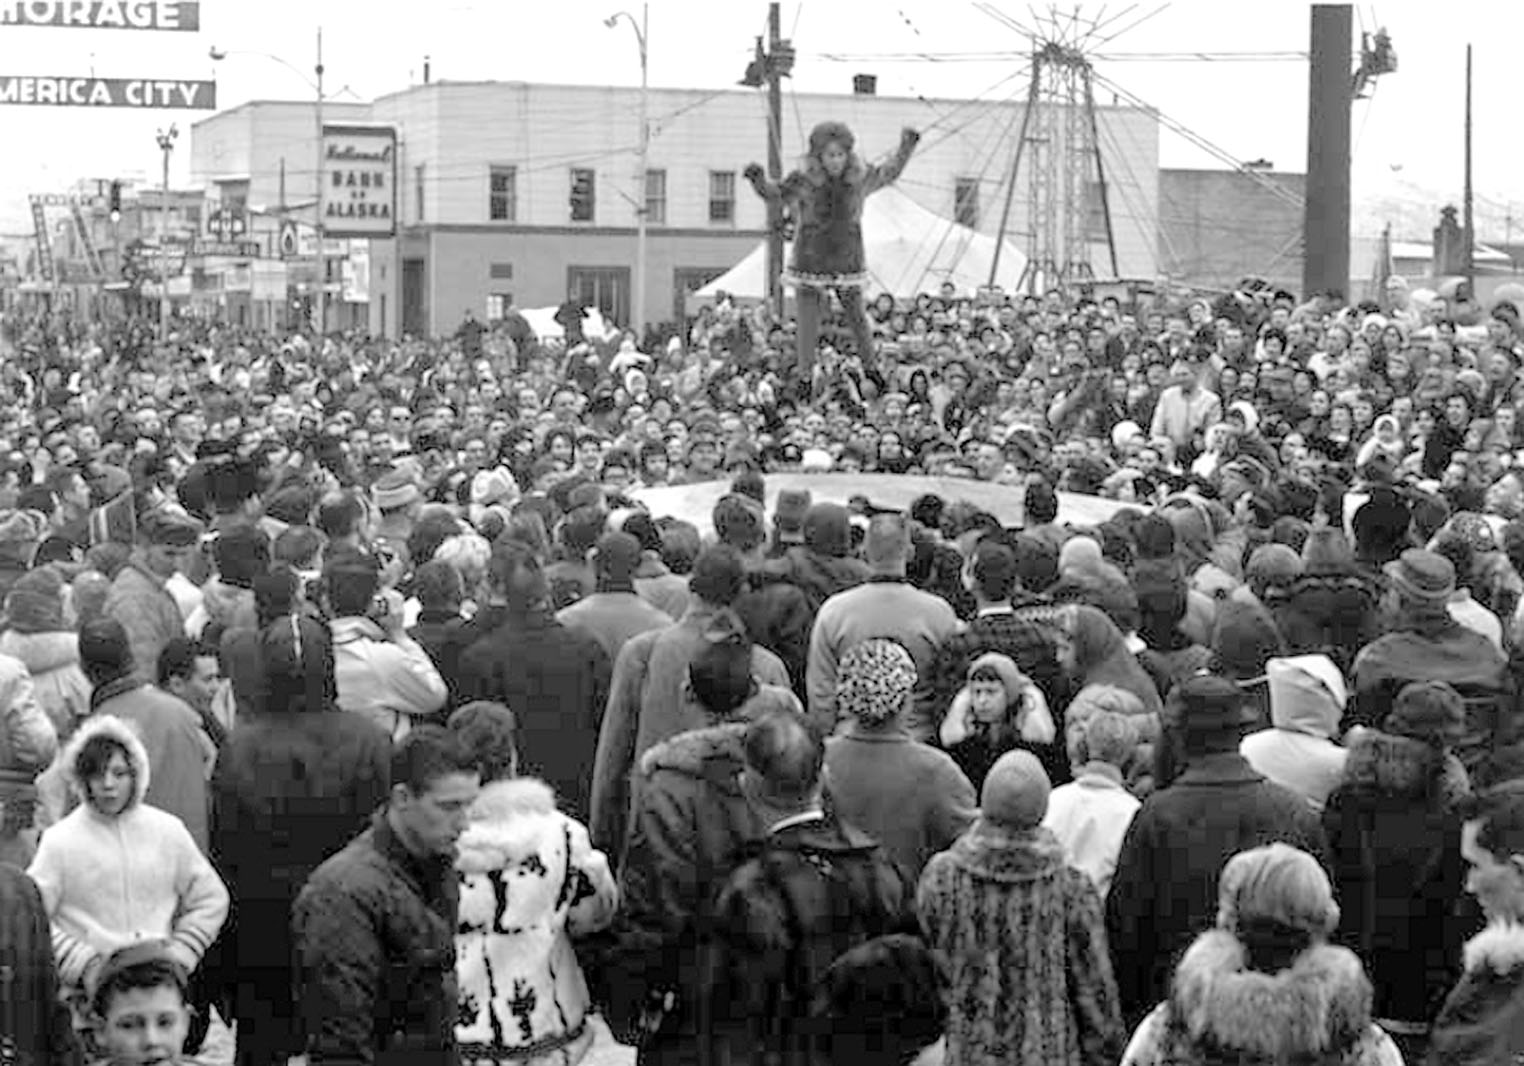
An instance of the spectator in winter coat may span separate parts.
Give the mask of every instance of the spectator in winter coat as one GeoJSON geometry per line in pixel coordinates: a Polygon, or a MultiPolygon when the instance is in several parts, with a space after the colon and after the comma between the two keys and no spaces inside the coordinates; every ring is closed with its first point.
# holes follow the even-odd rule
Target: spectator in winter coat
{"type": "Polygon", "coordinates": [[[596,639],[612,665],[624,644],[641,633],[671,626],[673,619],[635,592],[633,575],[640,562],[640,546],[630,534],[616,532],[604,534],[595,546],[593,561],[597,584],[592,594],[558,612],[556,619],[564,626],[580,629],[596,639]]]}
{"type": "Polygon", "coordinates": [[[449,562],[435,559],[423,564],[415,571],[413,585],[419,604],[417,623],[407,630],[407,635],[424,650],[451,692],[452,702],[459,697],[455,691],[459,656],[465,649],[466,620],[462,615],[463,583],[460,571],[449,562]]]}
{"type": "Polygon", "coordinates": [[[514,709],[518,723],[519,748],[526,770],[544,780],[574,817],[583,817],[589,806],[589,784],[598,742],[598,714],[608,698],[611,663],[597,639],[583,631],[561,625],[550,612],[550,588],[537,558],[525,546],[504,540],[494,547],[490,579],[494,594],[502,597],[508,609],[499,627],[465,651],[460,661],[462,697],[502,703],[514,709]]]}
{"type": "Polygon", "coordinates": [[[400,596],[382,593],[380,563],[375,555],[343,552],[324,561],[323,592],[333,641],[339,708],[364,716],[385,730],[394,743],[403,739],[416,721],[437,715],[446,705],[447,687],[426,652],[404,632],[404,616],[400,596]]]}
{"type": "Polygon", "coordinates": [[[1246,735],[1239,750],[1251,767],[1269,780],[1303,796],[1316,811],[1321,811],[1329,795],[1342,779],[1347,753],[1334,739],[1341,734],[1340,723],[1347,697],[1343,676],[1328,656],[1311,655],[1271,659],[1266,665],[1269,687],[1272,728],[1246,735]]]}
{"type": "Polygon", "coordinates": [[[168,584],[189,565],[201,535],[201,527],[192,519],[162,508],[147,515],[139,523],[138,543],[128,562],[115,577],[105,605],[105,613],[116,620],[128,633],[135,673],[140,681],[152,681],[160,652],[170,639],[183,635],[186,618],[168,584]]]}
{"type": "Polygon", "coordinates": [[[1031,751],[1050,769],[1050,778],[1068,779],[1068,767],[1055,722],[1040,688],[1020,671],[1009,657],[990,651],[974,660],[968,668],[967,683],[955,698],[940,724],[937,739],[971,781],[982,783],[991,766],[1007,751],[1018,749],[1031,751]]]}
{"type": "Polygon", "coordinates": [[[809,505],[803,517],[799,543],[786,548],[781,555],[767,564],[766,573],[802,589],[813,610],[818,610],[831,596],[864,583],[869,578],[869,571],[862,561],[852,557],[850,515],[846,508],[829,502],[809,505]]]}
{"type": "Polygon", "coordinates": [[[552,789],[536,779],[516,776],[515,716],[500,704],[476,702],[453,712],[448,728],[478,760],[484,786],[471,809],[471,820],[460,840],[456,865],[461,881],[460,927],[456,935],[455,965],[463,1010],[455,1034],[465,1060],[510,1061],[528,1066],[576,1066],[593,1042],[588,990],[570,939],[596,931],[610,923],[617,905],[617,887],[605,856],[591,847],[585,826],[557,810],[552,789]]]}
{"type": "Polygon", "coordinates": [[[309,1063],[366,1063],[375,1066],[453,1066],[458,1060],[454,1035],[460,1012],[453,969],[454,938],[459,925],[458,884],[452,861],[481,782],[474,756],[440,726],[424,725],[410,732],[393,753],[387,803],[372,816],[370,827],[316,869],[295,900],[292,924],[295,947],[295,1000],[299,1005],[309,1063]]]}
{"type": "Polygon", "coordinates": [[[78,1047],[66,1013],[59,1008],[59,986],[47,909],[36,884],[17,866],[0,861],[0,942],[10,960],[12,978],[0,990],[0,1017],[6,1018],[6,1035],[11,1042],[18,1063],[27,1066],[67,1066],[78,1061],[78,1047]]]}
{"type": "Polygon", "coordinates": [[[168,939],[173,957],[188,973],[196,970],[228,914],[229,893],[180,819],[145,802],[151,781],[150,757],[136,731],[126,721],[99,713],[77,730],[61,760],[81,804],[44,834],[28,874],[37,882],[49,915],[60,984],[77,1011],[82,1011],[101,965],[114,950],[141,939],[168,939]]]}
{"type": "Polygon", "coordinates": [[[765,516],[760,504],[734,493],[721,498],[715,505],[712,518],[718,541],[740,553],[746,572],[746,585],[732,606],[754,642],[773,653],[782,661],[797,696],[803,701],[808,697],[805,686],[810,634],[819,602],[813,601],[803,588],[769,570],[764,553],[766,545],[765,516]]]}
{"type": "Polygon", "coordinates": [[[742,789],[767,830],[756,851],[744,857],[718,891],[708,935],[703,937],[699,1006],[705,1062],[743,1066],[757,1061],[808,1062],[817,1042],[809,1017],[815,990],[832,961],[854,947],[878,937],[915,931],[914,891],[898,867],[871,838],[826,807],[823,791],[823,745],[817,733],[797,714],[773,710],[748,725],[743,740],[742,789]]]}
{"type": "Polygon", "coordinates": [[[1062,844],[1067,863],[1089,877],[1103,901],[1108,893],[1125,832],[1142,804],[1125,788],[1125,773],[1139,753],[1134,716],[1102,710],[1080,716],[1069,715],[1066,733],[1066,745],[1074,780],[1053,790],[1042,823],[1062,844]]]}
{"type": "Polygon", "coordinates": [[[1360,958],[1348,949],[1327,943],[1340,918],[1327,875],[1314,857],[1280,842],[1237,853],[1221,872],[1215,928],[1195,938],[1174,969],[1167,998],[1151,1011],[1134,1033],[1122,1059],[1123,1066],[1199,1066],[1219,1062],[1336,1062],[1350,1066],[1398,1066],[1404,1060],[1371,1015],[1371,987],[1360,958]]]}
{"type": "Polygon", "coordinates": [[[1346,738],[1348,753],[1343,779],[1323,811],[1323,824],[1329,841],[1334,883],[1342,910],[1339,940],[1367,960],[1375,989],[1373,1013],[1409,1062],[1424,1062],[1430,1025],[1460,972],[1461,925],[1455,904],[1461,897],[1467,870],[1461,854],[1462,815],[1469,793],[1465,771],[1449,749],[1464,727],[1464,706],[1456,693],[1443,683],[1417,682],[1405,687],[1379,730],[1356,728],[1346,738]]]}
{"type": "Polygon", "coordinates": [[[1410,681],[1427,680],[1449,682],[1467,701],[1467,724],[1455,752],[1469,771],[1477,767],[1490,751],[1517,741],[1520,727],[1512,707],[1513,686],[1504,656],[1488,639],[1456,622],[1447,609],[1454,586],[1454,568],[1446,558],[1420,549],[1409,549],[1385,568],[1390,587],[1388,606],[1393,621],[1389,631],[1366,646],[1355,659],[1352,724],[1378,725],[1400,690],[1410,681]]]}
{"type": "Polygon", "coordinates": [[[1116,986],[1105,948],[1101,902],[1090,880],[1065,862],[1062,845],[1042,823],[1051,790],[1045,772],[1032,753],[1020,751],[1005,754],[990,771],[981,792],[981,818],[949,850],[933,858],[921,878],[916,901],[926,939],[944,961],[949,975],[949,1018],[946,1059],[949,1066],[968,1066],[1002,1060],[1080,1066],[1103,1066],[1117,1061],[1124,1037],[1116,986]],[[980,991],[999,987],[998,996],[980,991]]]}
{"type": "MultiPolygon", "coordinates": [[[[711,725],[710,712],[694,697],[689,670],[705,648],[745,635],[745,629],[732,607],[745,584],[744,563],[733,549],[721,546],[704,550],[695,563],[691,582],[694,602],[681,619],[667,628],[645,632],[630,640],[618,655],[599,733],[592,782],[592,812],[589,825],[594,845],[615,856],[622,852],[625,824],[634,808],[630,786],[644,753],[658,743],[686,731],[711,725]]],[[[747,639],[750,681],[759,699],[780,700],[789,690],[789,677],[777,656],[747,639]]]]}
{"type": "Polygon", "coordinates": [[[25,573],[14,585],[5,602],[6,629],[0,636],[0,654],[20,660],[30,676],[36,701],[52,721],[59,738],[66,738],[89,710],[90,684],[80,667],[77,633],[67,606],[64,583],[55,570],[47,567],[25,573]]]}
{"type": "Polygon", "coordinates": [[[642,1042],[641,1062],[657,1066],[698,1062],[700,1019],[697,982],[699,934],[711,922],[713,894],[749,847],[762,839],[770,825],[742,791],[744,721],[740,718],[752,689],[750,647],[740,639],[707,644],[694,659],[689,677],[696,697],[712,716],[708,726],[679,734],[643,753],[637,765],[628,841],[620,871],[620,908],[608,961],[596,971],[603,983],[607,1018],[617,1038],[626,1043],[642,1042]]]}
{"type": "Polygon", "coordinates": [[[834,809],[846,822],[863,830],[880,842],[914,884],[929,858],[953,844],[978,814],[973,786],[948,754],[911,739],[903,724],[904,710],[916,680],[914,663],[905,649],[892,641],[873,638],[851,649],[842,662],[836,702],[851,719],[843,733],[827,741],[825,759],[834,809]]]}
{"type": "Polygon", "coordinates": [[[944,982],[937,958],[920,937],[900,934],[873,939],[844,953],[831,964],[820,983],[812,1013],[819,1035],[817,1047],[823,1066],[898,1066],[930,1060],[945,1029],[948,1013],[944,998],[944,982]]]}
{"type": "Polygon", "coordinates": [[[1465,808],[1460,848],[1467,864],[1466,889],[1475,898],[1487,920],[1486,928],[1465,943],[1462,954],[1463,972],[1434,1021],[1430,1039],[1429,1062],[1449,1066],[1476,1066],[1515,1061],[1524,1050],[1524,792],[1508,787],[1493,788],[1465,808]]]}
{"type": "Polygon", "coordinates": [[[203,584],[201,606],[186,620],[185,629],[190,636],[206,640],[215,646],[225,632],[233,629],[258,627],[253,588],[254,579],[269,569],[271,558],[271,540],[258,525],[240,524],[229,527],[218,534],[211,548],[217,576],[203,584]]]}
{"type": "Polygon", "coordinates": [[[0,858],[18,865],[30,862],[33,851],[32,829],[38,796],[34,782],[53,761],[58,749],[58,733],[52,720],[36,700],[32,682],[22,661],[0,653],[0,858]]]}
{"type": "Polygon", "coordinates": [[[338,709],[331,639],[322,623],[293,615],[278,619],[257,635],[261,687],[257,705],[237,721],[221,750],[213,777],[212,854],[238,902],[222,947],[225,983],[231,989],[233,1014],[237,1021],[236,1066],[269,1066],[301,1051],[290,987],[291,909],[299,889],[315,868],[358,834],[387,795],[391,743],[378,725],[338,709]]]}
{"type": "Polygon", "coordinates": [[[1179,687],[1186,768],[1169,786],[1149,796],[1127,830],[1106,904],[1108,939],[1126,1017],[1137,1020],[1167,994],[1171,963],[1211,914],[1217,892],[1217,876],[1230,855],[1269,842],[1281,840],[1322,856],[1325,841],[1316,815],[1303,798],[1263,778],[1239,755],[1239,745],[1249,716],[1241,688],[1220,677],[1202,674],[1179,687]]]}
{"type": "MultiPolygon", "coordinates": [[[[833,595],[819,609],[812,632],[806,682],[809,716],[824,728],[834,729],[842,716],[834,701],[840,658],[861,640],[880,637],[897,641],[912,655],[920,677],[930,677],[939,647],[964,627],[945,599],[914,587],[905,578],[911,547],[908,519],[898,513],[873,517],[864,544],[864,554],[872,575],[866,584],[833,595]]],[[[913,738],[927,743],[934,736],[939,712],[929,686],[916,697],[906,724],[913,738]]]]}

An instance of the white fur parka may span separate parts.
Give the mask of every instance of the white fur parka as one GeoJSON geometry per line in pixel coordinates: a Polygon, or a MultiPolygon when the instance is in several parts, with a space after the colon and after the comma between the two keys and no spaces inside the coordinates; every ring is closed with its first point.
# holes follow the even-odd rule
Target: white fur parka
{"type": "Polygon", "coordinates": [[[461,879],[456,969],[461,1006],[456,1032],[463,1062],[545,1059],[575,1063],[591,1041],[585,1021],[590,997],[570,939],[603,928],[613,919],[619,894],[605,855],[591,847],[586,827],[556,809],[553,791],[544,782],[523,778],[486,784],[472,808],[472,821],[460,839],[456,867],[461,879]]]}

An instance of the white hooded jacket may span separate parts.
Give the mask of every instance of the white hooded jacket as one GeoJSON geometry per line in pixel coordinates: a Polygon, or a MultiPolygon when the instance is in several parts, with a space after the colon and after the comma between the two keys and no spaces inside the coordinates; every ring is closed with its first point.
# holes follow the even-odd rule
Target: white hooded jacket
{"type": "Polygon", "coordinates": [[[1269,659],[1265,668],[1271,700],[1272,728],[1251,734],[1241,742],[1240,753],[1258,773],[1306,798],[1313,808],[1320,811],[1342,779],[1348,752],[1335,742],[1348,697],[1343,676],[1329,657],[1318,654],[1269,659]]]}

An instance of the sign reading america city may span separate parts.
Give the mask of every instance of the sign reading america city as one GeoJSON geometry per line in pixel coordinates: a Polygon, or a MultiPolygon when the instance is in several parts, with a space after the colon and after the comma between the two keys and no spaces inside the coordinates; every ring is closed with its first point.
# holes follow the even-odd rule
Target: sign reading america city
{"type": "Polygon", "coordinates": [[[329,238],[391,238],[395,233],[396,131],[394,127],[324,125],[323,132],[322,199],[324,232],[329,238]]]}
{"type": "Polygon", "coordinates": [[[211,81],[184,81],[161,79],[136,79],[48,76],[24,76],[0,75],[0,105],[78,106],[83,107],[199,110],[216,110],[216,83],[211,81]]]}
{"type": "Polygon", "coordinates": [[[0,25],[17,25],[77,28],[196,32],[200,29],[199,0],[0,0],[0,25]]]}

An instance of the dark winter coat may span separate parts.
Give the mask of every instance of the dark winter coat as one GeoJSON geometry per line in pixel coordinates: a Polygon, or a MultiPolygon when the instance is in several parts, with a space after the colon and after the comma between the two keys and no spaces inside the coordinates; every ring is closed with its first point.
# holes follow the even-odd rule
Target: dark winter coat
{"type": "Polygon", "coordinates": [[[237,722],[220,755],[213,777],[212,858],[227,882],[235,903],[226,943],[233,977],[244,968],[288,970],[291,957],[290,906],[313,871],[362,832],[388,792],[391,743],[380,727],[361,717],[335,709],[311,714],[261,714],[237,722]]]}
{"type": "Polygon", "coordinates": [[[15,1066],[74,1066],[80,1059],[67,1009],[60,1007],[49,920],[38,886],[19,868],[0,862],[0,1038],[10,1037],[16,1051],[15,1066]]]}
{"type": "Polygon", "coordinates": [[[1297,579],[1284,594],[1269,604],[1277,626],[1291,654],[1327,654],[1344,671],[1348,671],[1358,651],[1378,635],[1377,609],[1378,591],[1376,584],[1352,569],[1346,573],[1310,574],[1297,579]]]}
{"type": "Polygon", "coordinates": [[[1322,858],[1326,855],[1324,835],[1316,815],[1304,798],[1262,777],[1237,752],[1196,756],[1171,785],[1147,797],[1125,835],[1105,909],[1108,939],[1125,1017],[1134,1022],[1166,996],[1173,959],[1216,919],[1218,878],[1227,860],[1238,852],[1280,840],[1322,858]]]}
{"type": "Polygon", "coordinates": [[[1466,719],[1462,736],[1454,751],[1471,773],[1497,748],[1511,745],[1520,738],[1520,723],[1515,709],[1513,683],[1505,657],[1489,639],[1445,617],[1387,633],[1362,649],[1354,661],[1351,705],[1344,724],[1379,727],[1400,690],[1412,681],[1442,681],[1451,684],[1466,700],[1466,719]]]}
{"type": "Polygon", "coordinates": [[[749,575],[747,587],[731,606],[741,619],[752,641],[776,655],[787,671],[793,690],[803,703],[807,698],[805,685],[810,635],[818,602],[813,602],[803,589],[790,581],[760,572],[749,575]]]}
{"type": "Polygon", "coordinates": [[[712,919],[713,898],[726,878],[767,831],[741,790],[743,724],[729,724],[682,734],[651,749],[640,759],[638,795],[620,880],[622,907],[615,926],[615,945],[607,964],[588,976],[602,979],[608,1004],[606,1015],[616,1035],[632,1035],[645,1005],[668,991],[675,1000],[645,1048],[642,1065],[677,1063],[691,1064],[699,1061],[699,948],[712,919]]]}
{"type": "Polygon", "coordinates": [[[700,1022],[706,1063],[712,1066],[748,1066],[760,1060],[780,1066],[808,1066],[812,1061],[816,1033],[808,1023],[810,1003],[817,984],[836,957],[877,936],[917,932],[912,888],[876,843],[860,830],[826,817],[772,833],[730,876],[719,892],[700,955],[700,1022]]]}
{"type": "Polygon", "coordinates": [[[777,581],[784,581],[797,587],[803,592],[812,610],[816,612],[825,601],[837,593],[864,583],[869,578],[869,571],[862,561],[853,557],[831,555],[806,547],[791,547],[784,555],[765,564],[763,577],[777,581]]]}
{"type": "Polygon", "coordinates": [[[589,788],[598,741],[599,720],[609,693],[611,662],[598,641],[583,630],[567,628],[543,612],[511,613],[505,623],[466,651],[460,661],[462,699],[501,701],[516,715],[521,774],[541,779],[553,788],[564,811],[580,821],[588,818],[589,788]]]}
{"type": "Polygon", "coordinates": [[[922,875],[916,899],[927,941],[946,962],[950,987],[946,1061],[949,1066],[976,1066],[997,1062],[1041,1063],[1056,1066],[1110,1066],[1120,1055],[1125,1037],[1115,982],[1106,952],[1101,902],[1090,879],[1065,863],[1063,847],[1047,828],[1019,830],[981,819],[947,851],[933,858],[922,875]]]}
{"type": "Polygon", "coordinates": [[[449,857],[421,861],[409,853],[388,824],[384,807],[364,832],[315,871],[297,898],[292,917],[296,950],[296,993],[305,1026],[305,1046],[310,1066],[453,1066],[457,1061],[454,1032],[458,1014],[454,943],[458,917],[458,881],[449,857]]]}
{"type": "Polygon", "coordinates": [[[1390,1038],[1371,1020],[1371,988],[1360,959],[1346,948],[1319,943],[1300,953],[1285,970],[1267,974],[1248,968],[1246,949],[1230,931],[1215,928],[1196,939],[1182,957],[1173,977],[1169,998],[1152,1011],[1134,1033],[1121,1066],[1285,1066],[1396,1066],[1402,1061],[1390,1038]]]}
{"type": "Polygon", "coordinates": [[[1463,950],[1463,975],[1447,998],[1432,1028],[1429,1061],[1437,1066],[1489,1066],[1517,1062],[1524,1051],[1524,927],[1510,923],[1496,923],[1489,926],[1466,943],[1463,950]]]}
{"type": "Polygon", "coordinates": [[[1466,774],[1452,755],[1437,767],[1434,750],[1419,740],[1359,729],[1350,736],[1343,783],[1331,794],[1322,818],[1329,844],[1335,892],[1342,912],[1338,938],[1367,961],[1375,987],[1376,1017],[1421,1024],[1431,1021],[1459,972],[1461,938],[1454,905],[1463,893],[1466,865],[1460,853],[1461,817],[1456,808],[1467,792],[1466,774]]]}
{"type": "Polygon", "coordinates": [[[424,649],[451,692],[451,707],[458,704],[457,680],[459,676],[459,659],[479,635],[467,627],[467,621],[457,612],[423,610],[417,623],[407,634],[424,649]]]}

